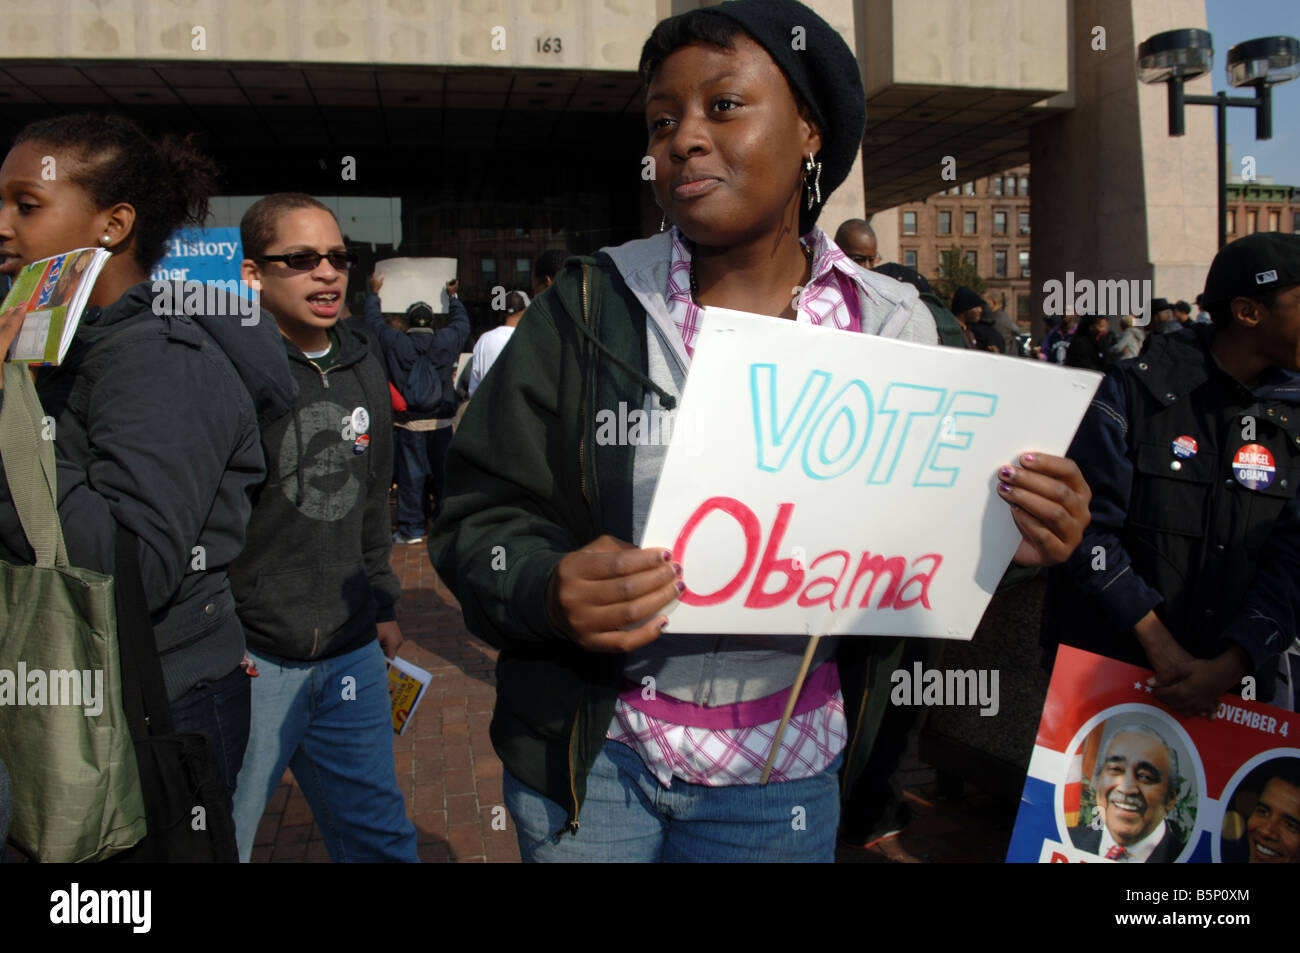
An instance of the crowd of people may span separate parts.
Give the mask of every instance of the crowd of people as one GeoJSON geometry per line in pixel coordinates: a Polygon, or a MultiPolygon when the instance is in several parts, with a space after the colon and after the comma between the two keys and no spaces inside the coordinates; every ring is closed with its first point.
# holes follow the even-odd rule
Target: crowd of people
{"type": "MultiPolygon", "coordinates": [[[[371,277],[361,319],[343,316],[353,256],[328,205],[298,192],[263,197],[242,217],[243,275],[271,319],[251,328],[208,313],[158,316],[148,274],[174,228],[203,220],[215,169],[186,141],[151,139],[129,120],[78,115],[33,123],[13,143],[0,168],[0,273],[86,245],[110,251],[66,361],[34,373],[35,394],[57,427],[58,511],[71,564],[114,576],[121,533],[133,541],[175,730],[204,737],[245,862],[270,795],[287,766],[300,783],[334,860],[416,861],[416,839],[395,774],[385,662],[403,642],[391,547],[422,542],[474,634],[499,649],[492,741],[504,766],[504,797],[525,861],[833,860],[838,839],[867,845],[907,729],[888,708],[890,674],[919,651],[908,639],[824,639],[786,729],[778,715],[799,681],[805,640],[782,636],[706,639],[671,630],[665,611],[685,589],[674,552],[641,543],[668,447],[595,440],[596,411],[619,406],[671,413],[686,385],[704,307],[720,307],[923,344],[1031,357],[1004,305],[963,286],[945,303],[916,271],[881,261],[868,223],[844,222],[833,240],[816,223],[828,197],[848,176],[864,136],[865,108],[857,61],[836,30],[794,0],[734,0],[660,21],[641,52],[653,194],[664,218],[660,234],[582,256],[540,259],[533,289],[505,294],[502,326],[481,336],[457,374],[471,331],[455,280],[447,284],[447,317],[420,301],[398,316],[383,309],[383,279],[371,277]],[[791,48],[791,24],[807,29],[807,47],[791,48]],[[41,176],[44,156],[57,158],[59,178],[41,176]]],[[[1266,232],[1235,241],[1214,258],[1194,322],[1186,305],[1155,301],[1152,331],[1065,315],[1037,349],[1045,361],[1109,371],[1066,457],[1028,451],[998,468],[994,490],[1020,534],[1015,564],[1050,569],[1043,664],[1065,643],[1154,669],[1157,698],[1182,715],[1206,714],[1249,673],[1272,687],[1300,622],[1300,415],[1300,237],[1266,232]],[[1240,444],[1262,447],[1278,476],[1261,486],[1232,476],[1240,444]],[[1251,440],[1235,439],[1249,415],[1251,440]]],[[[35,562],[7,478],[0,482],[0,561],[35,562]]],[[[6,372],[0,411],[30,379],[6,372]]],[[[0,352],[9,348],[19,320],[0,321],[0,352]]]]}

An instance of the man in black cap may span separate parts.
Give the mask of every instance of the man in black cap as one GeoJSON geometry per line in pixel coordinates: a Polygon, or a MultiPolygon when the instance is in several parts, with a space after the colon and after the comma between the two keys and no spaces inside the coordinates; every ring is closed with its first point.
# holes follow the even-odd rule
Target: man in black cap
{"type": "Polygon", "coordinates": [[[1177,319],[1174,312],[1172,303],[1163,298],[1155,298],[1151,304],[1153,333],[1171,333],[1181,330],[1182,326],[1177,319]]]}
{"type": "Polygon", "coordinates": [[[1049,664],[1056,644],[1068,644],[1155,670],[1155,696],[1185,714],[1213,713],[1222,694],[1240,687],[1244,675],[1258,676],[1264,698],[1279,654],[1291,643],[1300,621],[1300,508],[1295,497],[1300,475],[1300,346],[1300,235],[1258,232],[1227,245],[1215,256],[1203,295],[1213,326],[1194,325],[1185,333],[1155,335],[1146,355],[1122,362],[1102,383],[1070,450],[1092,489],[1091,522],[1077,551],[1050,576],[1042,636],[1049,664]]]}
{"type": "Polygon", "coordinates": [[[969,287],[962,285],[954,291],[951,310],[963,327],[968,348],[1002,354],[1004,345],[1003,339],[991,322],[985,322],[984,316],[988,307],[981,297],[969,287]]]}
{"type": "Polygon", "coordinates": [[[920,299],[931,312],[939,333],[940,343],[945,346],[965,348],[966,344],[963,326],[935,294],[927,279],[917,271],[900,264],[891,262],[877,266],[874,270],[898,281],[913,285],[920,293],[920,299]]]}

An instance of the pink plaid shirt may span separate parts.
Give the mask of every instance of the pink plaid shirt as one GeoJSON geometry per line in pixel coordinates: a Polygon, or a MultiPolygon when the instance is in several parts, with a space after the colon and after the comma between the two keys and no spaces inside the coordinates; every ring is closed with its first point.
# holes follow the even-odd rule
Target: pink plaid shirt
{"type": "MultiPolygon", "coordinates": [[[[757,784],[789,694],[788,689],[759,700],[714,708],[700,707],[664,696],[649,705],[641,699],[639,684],[620,694],[607,738],[634,748],[648,769],[668,788],[674,776],[689,783],[713,786],[757,784]]],[[[770,780],[777,782],[813,777],[825,770],[842,751],[847,740],[847,725],[836,665],[830,660],[809,676],[781,742],[770,780]]],[[[815,228],[803,239],[813,247],[811,279],[799,298],[796,321],[861,331],[859,292],[871,296],[856,267],[820,229],[815,228]]],[[[674,227],[667,299],[669,314],[681,333],[687,353],[693,355],[701,311],[690,294],[690,250],[674,227]]]]}
{"type": "MultiPolygon", "coordinates": [[[[871,292],[858,273],[856,265],[819,229],[815,227],[803,240],[814,248],[810,281],[800,296],[796,321],[818,325],[831,324],[842,330],[861,331],[861,322],[857,297],[848,293],[851,288],[871,297],[871,292]]],[[[667,302],[669,313],[681,333],[687,353],[692,356],[698,331],[701,308],[692,300],[690,288],[691,255],[685,241],[675,228],[671,229],[672,250],[668,280],[667,302]]]]}

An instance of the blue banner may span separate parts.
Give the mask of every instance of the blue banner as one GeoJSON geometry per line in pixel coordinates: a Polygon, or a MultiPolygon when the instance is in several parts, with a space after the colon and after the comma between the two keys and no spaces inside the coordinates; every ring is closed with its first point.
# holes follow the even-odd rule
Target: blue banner
{"type": "Polygon", "coordinates": [[[243,252],[238,227],[178,229],[167,239],[165,256],[155,265],[150,276],[152,280],[173,280],[204,281],[239,280],[243,252]]]}

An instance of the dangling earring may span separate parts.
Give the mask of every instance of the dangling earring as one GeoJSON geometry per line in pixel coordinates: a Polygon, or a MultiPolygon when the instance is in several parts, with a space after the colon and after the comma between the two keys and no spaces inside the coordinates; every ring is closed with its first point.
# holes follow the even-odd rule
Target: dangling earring
{"type": "Polygon", "coordinates": [[[815,205],[821,203],[820,188],[820,175],[822,163],[815,160],[810,152],[803,164],[803,184],[808,190],[807,210],[811,210],[815,205]]]}
{"type": "Polygon", "coordinates": [[[662,215],[659,232],[664,232],[666,228],[666,221],[667,223],[666,212],[662,215]]]}

